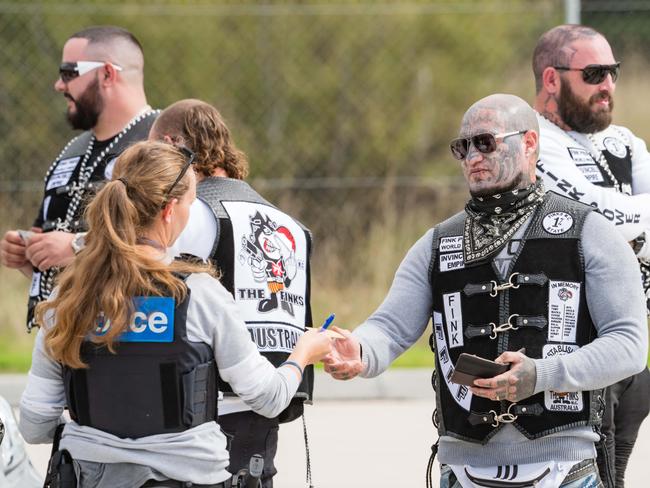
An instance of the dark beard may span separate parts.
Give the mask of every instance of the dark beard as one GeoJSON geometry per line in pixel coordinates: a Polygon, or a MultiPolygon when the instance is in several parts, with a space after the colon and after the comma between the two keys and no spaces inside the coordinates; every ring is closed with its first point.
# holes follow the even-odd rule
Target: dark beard
{"type": "Polygon", "coordinates": [[[66,116],[69,123],[73,129],[80,130],[90,130],[96,126],[99,116],[103,109],[103,100],[100,95],[99,90],[99,80],[96,78],[76,100],[66,93],[66,97],[74,102],[76,111],[72,112],[68,110],[66,116]]]}
{"type": "Polygon", "coordinates": [[[586,104],[578,98],[568,82],[563,80],[560,91],[558,103],[558,108],[559,114],[563,122],[576,132],[585,133],[592,133],[599,132],[607,128],[611,123],[614,104],[613,98],[606,94],[594,94],[586,104]],[[592,104],[603,98],[609,99],[609,110],[600,110],[596,112],[592,112],[592,104]]]}

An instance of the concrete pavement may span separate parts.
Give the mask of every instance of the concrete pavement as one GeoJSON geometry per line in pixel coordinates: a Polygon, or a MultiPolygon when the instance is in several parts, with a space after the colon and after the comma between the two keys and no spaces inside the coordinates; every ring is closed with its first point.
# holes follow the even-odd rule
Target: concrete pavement
{"type": "MultiPolygon", "coordinates": [[[[437,439],[431,421],[433,405],[429,370],[402,370],[389,370],[379,378],[371,380],[357,379],[347,382],[336,382],[327,376],[317,372],[317,387],[314,405],[306,408],[306,414],[314,487],[319,488],[404,488],[425,486],[425,474],[431,444],[437,439]]],[[[297,421],[281,426],[279,447],[276,462],[279,471],[275,483],[276,488],[305,488],[305,452],[302,423],[297,421]]],[[[646,464],[650,456],[650,423],[646,418],[627,470],[627,488],[645,488],[650,486],[646,464]]],[[[29,446],[28,450],[37,469],[44,471],[50,446],[29,446]]],[[[0,375],[0,394],[11,397],[11,392],[20,390],[21,375],[9,377],[0,375]]],[[[436,464],[433,485],[437,486],[438,468],[436,464]]]]}

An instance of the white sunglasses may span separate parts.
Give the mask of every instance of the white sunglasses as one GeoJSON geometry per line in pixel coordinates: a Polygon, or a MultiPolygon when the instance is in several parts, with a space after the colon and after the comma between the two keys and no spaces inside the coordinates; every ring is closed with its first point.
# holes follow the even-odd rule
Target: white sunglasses
{"type": "Polygon", "coordinates": [[[60,65],[59,70],[59,76],[64,83],[68,83],[74,79],[91,71],[102,67],[106,65],[110,65],[118,71],[122,71],[123,68],[110,62],[96,61],[78,61],[76,62],[65,62],[60,65]]]}

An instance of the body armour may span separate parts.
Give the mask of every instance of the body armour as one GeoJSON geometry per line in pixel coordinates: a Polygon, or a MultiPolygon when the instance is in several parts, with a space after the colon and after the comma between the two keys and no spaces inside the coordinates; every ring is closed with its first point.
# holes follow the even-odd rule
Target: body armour
{"type": "MultiPolygon", "coordinates": [[[[133,143],[147,138],[149,131],[159,112],[150,110],[136,117],[119,133],[109,140],[101,142],[96,141],[91,131],[84,132],[69,142],[50,167],[45,176],[44,197],[37,217],[33,223],[34,227],[42,228],[43,232],[53,231],[78,232],[86,230],[81,218],[88,196],[95,192],[103,181],[111,178],[115,162],[120,153],[133,143]]],[[[27,321],[28,330],[32,329],[34,308],[40,302],[48,298],[54,286],[54,280],[59,272],[59,268],[50,268],[44,272],[34,269],[29,294],[27,321]]]]}
{"type": "MultiPolygon", "coordinates": [[[[186,319],[190,293],[189,288],[185,300],[177,305],[172,297],[137,297],[134,301],[134,317],[127,331],[115,342],[116,354],[111,353],[105,346],[89,341],[84,342],[81,349],[81,358],[89,367],[85,369],[64,368],[64,381],[67,405],[71,418],[79,424],[95,428],[122,438],[138,438],[151,435],[183,431],[217,419],[217,392],[216,363],[213,350],[207,343],[189,341],[186,332],[186,319]]],[[[111,321],[98,324],[98,335],[107,329],[111,321]]]]}
{"type": "MultiPolygon", "coordinates": [[[[311,234],[302,224],[269,203],[243,181],[229,178],[211,177],[203,180],[197,186],[197,197],[207,204],[214,214],[217,224],[217,235],[210,256],[221,272],[220,281],[233,296],[253,341],[260,352],[276,367],[287,359],[305,328],[312,326],[310,302],[310,272],[311,234]]],[[[293,401],[280,416],[280,422],[287,422],[301,415],[304,401],[311,400],[313,389],[313,366],[308,366],[304,372],[304,377],[293,401]]],[[[227,395],[234,395],[229,384],[219,381],[220,389],[227,395]]]]}
{"type": "Polygon", "coordinates": [[[517,403],[493,401],[473,395],[468,387],[450,382],[457,358],[464,352],[493,360],[505,351],[516,351],[525,346],[527,356],[536,359],[571,353],[596,339],[596,331],[590,317],[585,294],[585,272],[581,244],[581,233],[585,218],[592,208],[549,191],[533,215],[504,282],[497,274],[491,259],[465,266],[462,249],[465,212],[460,213],[435,227],[430,275],[433,294],[433,332],[430,345],[436,350],[436,377],[437,416],[439,433],[471,442],[486,443],[506,423],[511,423],[530,440],[576,426],[599,424],[602,416],[602,390],[574,392],[541,392],[517,403]]]}

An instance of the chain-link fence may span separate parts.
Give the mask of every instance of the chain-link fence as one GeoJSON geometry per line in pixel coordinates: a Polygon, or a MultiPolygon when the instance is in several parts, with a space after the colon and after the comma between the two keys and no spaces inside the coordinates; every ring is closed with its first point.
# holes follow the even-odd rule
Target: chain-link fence
{"type": "MultiPolygon", "coordinates": [[[[0,230],[31,225],[42,191],[42,175],[72,133],[64,120],[64,99],[52,89],[63,43],[70,34],[88,25],[111,24],[126,27],[138,37],[146,50],[145,84],[150,104],[161,109],[180,98],[202,98],[218,107],[226,119],[238,144],[251,160],[251,181],[265,196],[299,217],[315,233],[315,278],[323,282],[330,277],[349,279],[348,267],[354,266],[357,277],[375,273],[377,258],[392,273],[405,248],[429,226],[461,208],[466,195],[458,167],[448,153],[448,141],[455,136],[463,111],[475,100],[493,92],[512,92],[532,101],[534,92],[529,58],[540,33],[564,20],[563,0],[503,0],[322,3],[310,1],[260,4],[251,1],[194,3],[166,0],[128,4],[101,0],[65,4],[53,1],[44,3],[0,2],[0,230]]],[[[606,34],[624,67],[617,97],[617,121],[628,123],[644,136],[645,101],[650,90],[646,82],[650,11],[650,2],[582,1],[582,18],[606,34]]]]}

